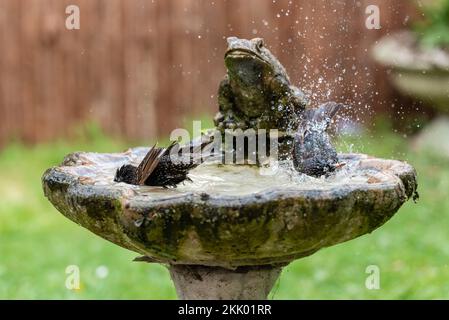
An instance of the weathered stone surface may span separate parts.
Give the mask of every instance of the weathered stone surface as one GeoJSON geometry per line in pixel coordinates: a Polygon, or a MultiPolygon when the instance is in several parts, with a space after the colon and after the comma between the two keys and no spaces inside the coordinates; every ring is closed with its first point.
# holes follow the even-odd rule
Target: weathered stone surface
{"type": "Polygon", "coordinates": [[[449,71],[449,55],[446,49],[435,47],[427,47],[420,44],[417,36],[414,32],[403,30],[383,37],[379,41],[373,48],[372,54],[377,61],[387,67],[406,70],[412,70],[420,72],[437,70],[445,72],[449,71]]]}
{"type": "Polygon", "coordinates": [[[67,156],[62,165],[46,171],[42,180],[45,194],[55,207],[68,218],[111,242],[149,257],[157,261],[173,264],[216,266],[227,268],[256,265],[278,265],[312,254],[321,248],[334,245],[373,231],[387,221],[416,190],[416,174],[414,168],[404,162],[371,158],[367,156],[352,154],[340,155],[341,160],[348,163],[347,178],[340,183],[323,181],[318,184],[306,184],[295,187],[275,185],[254,193],[214,193],[207,184],[202,190],[188,191],[189,187],[170,190],[154,187],[139,187],[113,182],[114,170],[123,163],[130,161],[138,162],[147,150],[140,148],[117,154],[77,153],[67,156]]]}
{"type": "Polygon", "coordinates": [[[373,47],[372,55],[377,62],[390,69],[389,78],[398,90],[407,95],[429,102],[441,112],[448,113],[449,107],[449,51],[437,47],[431,48],[420,45],[417,37],[414,32],[406,31],[400,31],[384,37],[373,47]]]}
{"type": "Polygon", "coordinates": [[[172,265],[169,269],[179,298],[183,300],[261,300],[266,299],[281,272],[281,267],[262,266],[246,267],[241,267],[234,270],[230,270],[218,267],[172,265]]]}

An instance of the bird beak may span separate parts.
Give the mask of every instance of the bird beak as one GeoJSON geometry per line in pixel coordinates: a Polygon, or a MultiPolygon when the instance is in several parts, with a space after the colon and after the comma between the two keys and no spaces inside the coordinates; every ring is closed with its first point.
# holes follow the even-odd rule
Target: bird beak
{"type": "Polygon", "coordinates": [[[342,162],[338,163],[334,165],[334,169],[338,169],[346,165],[346,163],[345,162],[342,162]]]}

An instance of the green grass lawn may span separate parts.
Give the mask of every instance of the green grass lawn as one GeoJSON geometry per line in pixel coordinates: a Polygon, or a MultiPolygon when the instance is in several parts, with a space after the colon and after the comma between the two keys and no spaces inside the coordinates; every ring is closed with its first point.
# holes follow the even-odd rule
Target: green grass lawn
{"type": "MultiPolygon", "coordinates": [[[[65,154],[78,150],[106,152],[120,151],[126,148],[125,144],[105,137],[98,133],[87,134],[71,143],[59,142],[28,147],[18,144],[11,144],[0,152],[0,299],[175,299],[176,295],[166,268],[159,265],[131,262],[137,254],[124,250],[90,233],[59,214],[43,196],[40,179],[45,169],[59,163],[65,154]],[[76,265],[80,268],[81,288],[75,291],[68,290],[65,286],[66,277],[65,268],[70,265],[76,265]],[[107,275],[97,272],[106,267],[108,271],[107,275]]],[[[343,151],[365,152],[378,156],[407,160],[415,166],[419,175],[420,200],[417,205],[410,201],[385,225],[371,234],[318,252],[312,256],[296,261],[285,268],[270,297],[276,299],[430,299],[449,298],[449,163],[424,154],[412,153],[408,148],[408,141],[400,135],[376,133],[362,138],[345,138],[338,148],[343,151]],[[369,290],[365,287],[366,269],[370,265],[377,265],[380,269],[380,290],[369,290]]]]}

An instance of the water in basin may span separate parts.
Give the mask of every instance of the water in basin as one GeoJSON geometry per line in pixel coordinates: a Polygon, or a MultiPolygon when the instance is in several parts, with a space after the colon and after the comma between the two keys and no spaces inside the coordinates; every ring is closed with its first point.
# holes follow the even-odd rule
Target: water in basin
{"type": "Polygon", "coordinates": [[[165,189],[160,187],[136,186],[113,182],[115,171],[120,165],[130,162],[138,163],[142,155],[146,149],[138,148],[121,155],[104,155],[93,153],[87,153],[83,155],[82,165],[76,166],[63,167],[86,184],[115,186],[121,188],[127,188],[140,195],[158,198],[170,195],[193,193],[205,193],[215,196],[225,195],[230,196],[242,196],[275,189],[292,190],[324,190],[337,188],[347,185],[354,187],[361,184],[370,183],[374,184],[386,181],[388,177],[386,173],[368,168],[360,169],[359,162],[364,159],[357,155],[349,155],[343,154],[339,157],[346,165],[327,177],[315,178],[299,173],[292,167],[292,162],[288,160],[280,161],[273,161],[268,165],[261,167],[246,165],[223,165],[216,162],[207,162],[190,171],[189,176],[192,181],[186,181],[173,188],[165,189]]]}

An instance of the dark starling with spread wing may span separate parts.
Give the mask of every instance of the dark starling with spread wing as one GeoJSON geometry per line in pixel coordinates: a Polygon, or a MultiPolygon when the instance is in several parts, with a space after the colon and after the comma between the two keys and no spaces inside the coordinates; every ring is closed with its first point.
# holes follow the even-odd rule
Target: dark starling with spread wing
{"type": "Polygon", "coordinates": [[[201,157],[198,156],[205,146],[211,142],[202,143],[196,147],[188,145],[189,151],[186,156],[184,147],[184,153],[180,154],[179,143],[173,142],[168,148],[159,148],[155,145],[151,148],[142,161],[137,167],[130,164],[124,165],[117,169],[114,182],[124,182],[129,184],[140,185],[170,187],[174,187],[181,182],[186,180],[190,180],[187,175],[190,170],[198,166],[201,162],[201,157]]]}
{"type": "Polygon", "coordinates": [[[338,161],[338,156],[336,151],[330,140],[327,130],[332,119],[335,115],[344,105],[333,102],[329,102],[321,105],[317,108],[305,110],[300,123],[299,128],[295,136],[293,152],[293,160],[295,169],[310,176],[318,177],[332,172],[337,168],[343,166],[338,161]]]}

